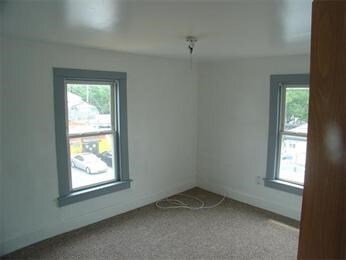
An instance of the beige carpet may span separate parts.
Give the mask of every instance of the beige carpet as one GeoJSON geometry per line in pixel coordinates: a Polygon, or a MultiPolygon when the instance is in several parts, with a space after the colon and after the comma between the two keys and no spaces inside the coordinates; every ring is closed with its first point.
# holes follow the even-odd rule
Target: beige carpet
{"type": "MultiPolygon", "coordinates": [[[[296,259],[298,236],[297,222],[286,219],[264,211],[226,198],[223,204],[214,209],[196,210],[179,209],[167,210],[161,210],[151,205],[114,217],[69,233],[52,238],[15,252],[7,256],[12,258],[51,259],[192,259],[209,259],[213,258],[224,259],[296,259]]],[[[193,189],[187,193],[195,195],[211,204],[219,200],[219,196],[200,189],[193,189]]]]}

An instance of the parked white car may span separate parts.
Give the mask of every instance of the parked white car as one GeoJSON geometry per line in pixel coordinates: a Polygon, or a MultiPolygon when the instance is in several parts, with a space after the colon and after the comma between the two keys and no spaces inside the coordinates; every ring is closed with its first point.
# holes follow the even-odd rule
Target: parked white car
{"type": "Polygon", "coordinates": [[[74,167],[78,168],[84,171],[89,174],[100,173],[106,172],[108,168],[105,162],[104,162],[95,155],[91,153],[81,153],[76,155],[71,158],[71,166],[74,167]]]}

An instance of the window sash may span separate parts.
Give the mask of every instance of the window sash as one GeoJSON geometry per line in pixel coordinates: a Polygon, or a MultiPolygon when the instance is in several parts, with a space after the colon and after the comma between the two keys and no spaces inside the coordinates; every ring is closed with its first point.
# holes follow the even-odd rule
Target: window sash
{"type": "Polygon", "coordinates": [[[298,137],[298,139],[307,140],[307,135],[303,136],[304,135],[295,135],[295,134],[280,132],[278,138],[278,146],[276,160],[275,178],[276,180],[288,182],[294,184],[301,186],[303,186],[303,184],[299,182],[291,181],[293,180],[288,180],[280,178],[281,157],[283,138],[284,137],[298,137]]]}
{"type": "MultiPolygon", "coordinates": [[[[111,131],[112,130],[115,131],[118,129],[119,125],[118,126],[118,121],[115,120],[115,116],[118,115],[119,110],[118,109],[119,106],[117,97],[119,93],[119,84],[118,80],[112,81],[106,81],[84,80],[86,79],[81,80],[73,79],[74,80],[69,79],[65,79],[64,82],[64,90],[65,104],[65,108],[66,128],[66,132],[69,136],[69,121],[68,108],[67,85],[70,84],[91,85],[103,85],[110,86],[111,94],[110,92],[111,98],[110,102],[111,107],[111,131]]],[[[83,134],[104,133],[110,130],[98,130],[100,131],[83,132],[83,134]]]]}
{"type": "Polygon", "coordinates": [[[285,135],[287,135],[299,137],[307,137],[307,134],[298,132],[284,131],[280,131],[280,134],[285,135]]]}
{"type": "Polygon", "coordinates": [[[67,137],[72,138],[85,137],[89,137],[101,135],[109,135],[107,134],[116,135],[117,133],[117,131],[111,130],[105,130],[103,131],[88,132],[77,134],[68,134],[67,137]]]}
{"type": "MultiPolygon", "coordinates": [[[[80,137],[79,136],[75,137],[69,137],[67,138],[68,142],[68,152],[67,150],[68,158],[68,169],[69,191],[72,192],[85,190],[90,188],[99,186],[116,181],[119,181],[121,178],[119,168],[119,151],[118,146],[119,142],[118,139],[118,135],[114,134],[110,134],[112,135],[113,159],[113,163],[118,167],[113,167],[114,175],[114,179],[111,179],[107,181],[98,182],[93,184],[82,186],[77,188],[73,188],[72,185],[72,175],[71,170],[72,168],[71,163],[70,148],[69,150],[70,144],[70,140],[76,138],[80,137]]],[[[87,136],[80,136],[83,137],[88,137],[99,136],[97,135],[91,135],[87,136]]],[[[99,135],[103,135],[105,134],[101,134],[99,135]]]]}
{"type": "Polygon", "coordinates": [[[296,132],[289,130],[285,130],[286,110],[286,97],[287,89],[291,88],[294,86],[293,88],[298,89],[310,89],[304,84],[297,85],[293,84],[285,84],[279,83],[279,96],[280,94],[279,103],[280,103],[279,106],[280,111],[279,116],[279,132],[281,133],[285,133],[300,136],[307,136],[307,133],[297,132],[296,132]]]}
{"type": "Polygon", "coordinates": [[[90,188],[99,186],[116,181],[121,179],[119,171],[119,167],[113,169],[115,178],[111,180],[88,185],[77,188],[72,187],[71,159],[70,148],[70,139],[75,138],[83,138],[96,136],[103,135],[112,135],[112,140],[113,153],[114,161],[117,161],[117,167],[119,164],[119,152],[118,146],[120,143],[118,139],[118,132],[114,129],[118,129],[118,124],[119,120],[114,120],[119,117],[118,100],[117,96],[119,91],[118,90],[119,85],[118,81],[103,81],[87,80],[69,79],[64,81],[64,86],[65,108],[65,116],[66,120],[65,124],[66,130],[67,151],[68,161],[68,182],[69,192],[81,191],[90,188]],[[69,123],[67,86],[68,84],[91,85],[103,85],[110,86],[111,94],[110,92],[111,98],[110,96],[111,113],[110,115],[111,119],[111,130],[106,130],[85,132],[74,134],[69,134],[69,123]]]}

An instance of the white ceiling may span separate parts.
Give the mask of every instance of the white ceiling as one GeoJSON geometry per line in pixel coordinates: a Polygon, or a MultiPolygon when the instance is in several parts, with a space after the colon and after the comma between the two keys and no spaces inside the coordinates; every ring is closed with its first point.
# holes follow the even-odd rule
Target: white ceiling
{"type": "Polygon", "coordinates": [[[226,1],[210,0],[134,0],[128,1],[106,0],[6,0],[5,5],[5,29],[8,34],[47,41],[93,47],[127,52],[180,58],[189,57],[184,38],[188,35],[195,35],[199,39],[196,45],[195,54],[196,59],[205,60],[213,60],[240,57],[309,54],[310,39],[311,0],[230,0],[226,1]]]}

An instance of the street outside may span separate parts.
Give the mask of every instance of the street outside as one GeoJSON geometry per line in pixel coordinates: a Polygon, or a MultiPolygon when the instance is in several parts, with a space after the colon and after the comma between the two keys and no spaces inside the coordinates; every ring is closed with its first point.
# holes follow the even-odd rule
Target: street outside
{"type": "Polygon", "coordinates": [[[113,169],[109,167],[106,168],[108,168],[107,172],[94,174],[89,174],[84,171],[77,168],[71,168],[72,188],[73,189],[77,189],[86,186],[91,185],[95,185],[98,183],[106,182],[111,181],[115,179],[115,175],[113,169]]]}

